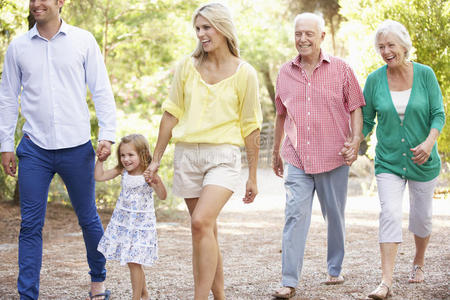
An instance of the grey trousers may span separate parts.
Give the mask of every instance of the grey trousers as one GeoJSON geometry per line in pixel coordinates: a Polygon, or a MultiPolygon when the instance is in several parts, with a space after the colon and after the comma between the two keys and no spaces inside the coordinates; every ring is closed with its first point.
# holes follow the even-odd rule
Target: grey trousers
{"type": "Polygon", "coordinates": [[[282,286],[297,287],[303,263],[306,240],[311,221],[312,207],[314,192],[316,191],[320,202],[322,214],[327,224],[328,231],[327,246],[327,256],[328,274],[332,276],[339,276],[344,256],[345,226],[345,209],[349,168],[348,166],[342,166],[327,172],[316,174],[307,174],[301,169],[286,163],[284,172],[286,195],[285,220],[282,243],[282,286]]]}

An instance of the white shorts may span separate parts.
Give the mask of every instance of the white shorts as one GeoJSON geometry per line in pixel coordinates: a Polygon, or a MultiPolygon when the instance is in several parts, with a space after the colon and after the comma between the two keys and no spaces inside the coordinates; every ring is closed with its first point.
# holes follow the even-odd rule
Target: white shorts
{"type": "Polygon", "coordinates": [[[196,198],[200,197],[202,188],[207,185],[215,185],[220,186],[235,192],[239,184],[241,165],[241,156],[239,147],[231,144],[213,144],[177,143],[175,147],[174,160],[173,193],[177,196],[184,198],[196,198]]]}
{"type": "Polygon", "coordinates": [[[397,243],[402,242],[402,207],[403,193],[407,182],[408,185],[410,201],[409,224],[409,231],[422,238],[430,236],[432,228],[432,201],[434,192],[437,182],[437,178],[426,182],[422,182],[403,179],[396,175],[388,173],[382,173],[376,175],[380,203],[381,209],[379,221],[379,243],[397,243]]]}

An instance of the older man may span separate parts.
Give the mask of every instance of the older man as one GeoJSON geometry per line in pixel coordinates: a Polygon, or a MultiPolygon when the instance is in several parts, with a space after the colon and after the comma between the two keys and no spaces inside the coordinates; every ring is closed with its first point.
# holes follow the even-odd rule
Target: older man
{"type": "Polygon", "coordinates": [[[327,258],[328,276],[324,284],[338,284],[344,282],[344,278],[340,275],[344,254],[345,225],[344,220],[349,165],[356,159],[362,137],[362,115],[360,107],[365,105],[363,94],[352,70],[349,65],[339,58],[328,55],[320,48],[325,36],[325,24],[323,18],[311,13],[302,13],[295,18],[295,45],[299,55],[282,66],[277,79],[275,139],[273,154],[273,169],[276,175],[282,177],[284,172],[286,195],[285,222],[282,245],[282,287],[274,292],[273,296],[281,298],[289,298],[295,295],[295,289],[298,284],[303,262],[306,239],[310,224],[314,192],[317,192],[323,216],[328,226],[328,253],[327,258]],[[281,145],[285,132],[286,137],[281,145]]]}
{"type": "Polygon", "coordinates": [[[21,112],[26,120],[23,130],[24,135],[16,151],[19,161],[19,183],[21,214],[22,218],[19,239],[19,264],[18,289],[21,299],[39,299],[39,281],[42,258],[42,230],[44,223],[49,185],[55,173],[59,174],[66,186],[73,206],[81,226],[86,247],[91,279],[91,299],[108,299],[110,293],[105,290],[103,283],[106,277],[105,258],[96,248],[103,233],[103,228],[96,210],[95,195],[94,166],[95,155],[90,139],[91,135],[89,111],[86,101],[86,84],[91,91],[100,127],[98,149],[99,160],[104,160],[110,153],[111,144],[115,139],[115,131],[116,123],[114,98],[101,53],[94,37],[89,32],[69,25],[61,20],[60,12],[65,0],[30,0],[30,11],[37,23],[30,31],[14,40],[9,46],[6,54],[0,89],[0,148],[3,168],[8,175],[15,176],[16,166],[14,151],[14,134],[19,108],[18,97],[20,93],[21,112]]]}

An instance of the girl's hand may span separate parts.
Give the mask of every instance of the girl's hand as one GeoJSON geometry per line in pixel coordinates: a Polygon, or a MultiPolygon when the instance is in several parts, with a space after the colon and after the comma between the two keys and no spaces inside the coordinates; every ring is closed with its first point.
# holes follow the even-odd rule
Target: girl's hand
{"type": "Polygon", "coordinates": [[[410,158],[414,161],[413,162],[419,165],[421,165],[425,163],[428,159],[431,153],[434,143],[428,142],[428,140],[426,140],[426,141],[413,148],[409,149],[413,152],[414,157],[410,158]]]}
{"type": "Polygon", "coordinates": [[[246,185],[246,191],[243,200],[244,203],[248,204],[253,202],[255,198],[258,193],[256,181],[254,181],[250,179],[248,179],[246,185]]]}
{"type": "Polygon", "coordinates": [[[143,174],[146,181],[146,182],[151,183],[158,171],[160,165],[158,162],[152,161],[143,174]]]}

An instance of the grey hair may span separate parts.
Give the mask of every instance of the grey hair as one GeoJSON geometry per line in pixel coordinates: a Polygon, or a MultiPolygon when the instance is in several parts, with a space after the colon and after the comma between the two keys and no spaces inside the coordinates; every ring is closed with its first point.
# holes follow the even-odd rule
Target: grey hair
{"type": "Polygon", "coordinates": [[[294,20],[294,27],[296,26],[297,22],[301,19],[312,19],[316,21],[320,31],[323,32],[325,32],[325,22],[324,18],[320,15],[314,13],[306,12],[297,15],[294,20]]]}
{"type": "MultiPolygon", "coordinates": [[[[225,36],[227,43],[229,51],[236,57],[240,57],[239,48],[238,49],[239,44],[235,27],[230,11],[224,4],[212,2],[201,6],[194,12],[192,20],[193,25],[195,26],[196,17],[201,16],[208,20],[215,29],[225,36]]],[[[198,41],[197,46],[192,55],[194,57],[202,61],[208,54],[204,52],[202,45],[200,41],[198,41]]]]}
{"type": "Polygon", "coordinates": [[[385,35],[391,33],[398,37],[401,46],[403,46],[406,50],[405,58],[408,58],[412,47],[412,42],[408,31],[404,25],[396,21],[391,20],[387,19],[380,24],[375,34],[374,43],[375,49],[378,54],[380,54],[378,43],[380,36],[385,35]]]}

